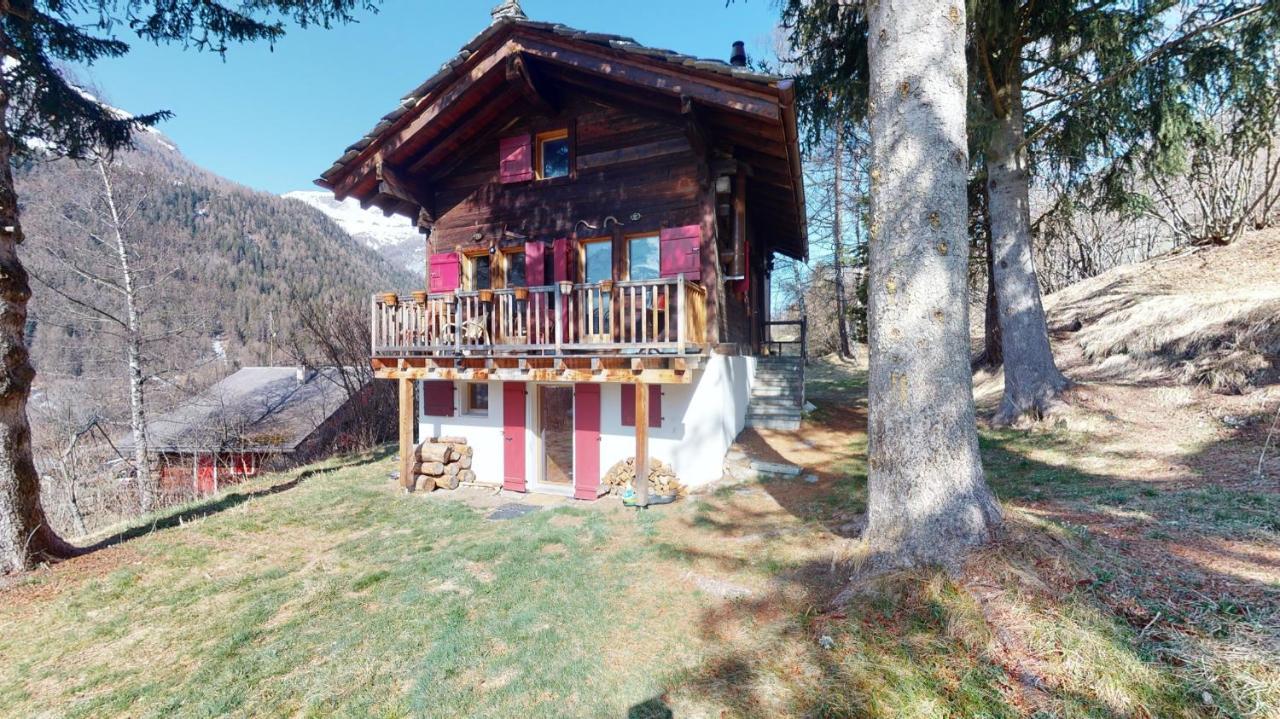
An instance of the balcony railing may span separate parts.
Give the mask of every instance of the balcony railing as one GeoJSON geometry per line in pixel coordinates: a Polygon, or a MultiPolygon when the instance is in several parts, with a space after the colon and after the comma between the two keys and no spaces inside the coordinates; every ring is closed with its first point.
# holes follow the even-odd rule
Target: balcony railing
{"type": "Polygon", "coordinates": [[[471,291],[412,296],[374,295],[372,303],[372,356],[377,357],[401,357],[433,355],[537,354],[657,352],[682,353],[703,351],[706,341],[706,289],[680,277],[585,284],[561,283],[547,286],[471,291]]]}

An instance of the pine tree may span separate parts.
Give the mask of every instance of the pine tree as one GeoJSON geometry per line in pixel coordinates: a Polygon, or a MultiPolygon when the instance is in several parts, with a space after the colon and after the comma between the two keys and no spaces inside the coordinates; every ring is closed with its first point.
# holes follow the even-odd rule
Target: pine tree
{"type": "MultiPolygon", "coordinates": [[[[973,161],[986,169],[995,284],[1006,373],[1005,395],[996,420],[1009,423],[1024,414],[1039,415],[1049,409],[1067,382],[1053,362],[1031,252],[1029,189],[1034,172],[1060,174],[1070,183],[1089,186],[1108,204],[1134,201],[1123,180],[1139,169],[1174,173],[1196,132],[1191,117],[1213,97],[1229,99],[1241,134],[1258,124],[1273,126],[1274,81],[1280,32],[1280,5],[1222,0],[1096,3],[1067,0],[1036,2],[982,0],[971,5],[968,22],[969,127],[973,161]]],[[[798,83],[803,112],[812,122],[851,121],[866,111],[868,22],[862,12],[841,12],[842,0],[788,0],[783,16],[796,51],[804,55],[808,72],[798,83]]]]}
{"type": "Polygon", "coordinates": [[[126,25],[144,42],[179,43],[201,50],[225,53],[230,42],[276,41],[284,35],[285,20],[303,27],[350,21],[358,8],[373,9],[372,0],[257,0],[251,3],[226,3],[215,0],[0,0],[0,53],[5,62],[0,77],[0,355],[5,359],[0,374],[0,572],[21,571],[42,557],[69,556],[76,551],[50,529],[39,500],[39,480],[33,461],[26,407],[34,372],[29,360],[25,334],[30,284],[17,250],[23,238],[19,204],[12,173],[14,158],[32,152],[82,159],[100,147],[109,151],[127,147],[134,132],[167,118],[163,111],[130,117],[102,104],[67,80],[56,64],[63,62],[89,63],[126,54],[130,45],[114,36],[113,28],[126,25]]]}

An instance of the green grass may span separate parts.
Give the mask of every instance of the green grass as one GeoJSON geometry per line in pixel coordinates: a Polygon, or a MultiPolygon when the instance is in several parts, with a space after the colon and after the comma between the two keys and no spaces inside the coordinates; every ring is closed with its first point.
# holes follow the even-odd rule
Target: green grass
{"type": "MultiPolygon", "coordinates": [[[[1206,659],[1245,635],[1275,631],[1275,609],[1226,594],[1195,594],[1177,603],[1140,591],[1143,569],[1083,524],[1017,509],[1033,503],[1084,514],[1124,512],[1152,542],[1186,535],[1273,540],[1279,511],[1274,495],[1209,487],[1167,489],[1080,472],[1070,458],[1090,449],[1088,436],[1056,430],[983,432],[981,440],[989,481],[1010,510],[1011,537],[980,557],[982,600],[969,582],[951,573],[922,571],[886,580],[838,612],[826,605],[851,568],[832,562],[850,547],[827,530],[866,510],[865,436],[852,435],[834,481],[819,491],[791,480],[761,481],[723,489],[644,514],[571,505],[497,523],[449,495],[405,496],[389,486],[387,454],[335,460],[291,489],[260,493],[279,476],[139,522],[120,546],[32,577],[0,598],[0,713],[7,716],[126,717],[290,716],[679,717],[1262,717],[1274,709],[1269,657],[1240,655],[1229,666],[1206,659]],[[699,585],[698,577],[748,587],[750,595],[726,599],[699,585]],[[1261,684],[1256,705],[1237,699],[1261,684]],[[1042,690],[1028,689],[1028,672],[1045,681],[1042,690]]],[[[857,375],[823,389],[862,391],[857,375]]],[[[1173,563],[1163,584],[1184,582],[1173,563]]]]}

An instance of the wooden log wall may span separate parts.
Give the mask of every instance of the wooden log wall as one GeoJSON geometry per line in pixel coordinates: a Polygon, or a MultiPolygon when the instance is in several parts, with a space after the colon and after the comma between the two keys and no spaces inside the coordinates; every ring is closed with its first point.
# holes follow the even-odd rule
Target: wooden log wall
{"type": "Polygon", "coordinates": [[[700,220],[697,163],[677,117],[667,124],[651,116],[635,116],[579,98],[566,100],[565,109],[553,118],[521,121],[474,141],[467,157],[450,174],[434,181],[436,221],[431,235],[431,253],[483,249],[506,231],[541,239],[572,236],[584,239],[613,236],[613,228],[603,228],[603,220],[610,215],[622,223],[622,235],[656,232],[662,227],[694,224],[700,220]],[[506,184],[498,182],[498,139],[520,133],[534,133],[568,126],[577,166],[576,177],[506,184]],[[593,229],[578,224],[579,219],[597,228],[593,229]]]}

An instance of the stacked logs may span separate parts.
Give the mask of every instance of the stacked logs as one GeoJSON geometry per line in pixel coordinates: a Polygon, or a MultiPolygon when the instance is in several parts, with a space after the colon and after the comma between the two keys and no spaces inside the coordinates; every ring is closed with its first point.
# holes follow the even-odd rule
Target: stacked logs
{"type": "MultiPolygon", "coordinates": [[[[649,491],[652,496],[685,496],[686,489],[679,481],[672,468],[658,459],[649,458],[649,491]]],[[[618,495],[631,485],[635,476],[635,457],[629,457],[614,464],[607,472],[602,480],[611,495],[618,495]]]]}
{"type": "Polygon", "coordinates": [[[475,483],[476,476],[472,468],[473,448],[467,446],[467,439],[460,437],[441,437],[426,440],[415,447],[412,471],[415,491],[430,492],[437,488],[455,490],[461,483],[475,483]]]}

